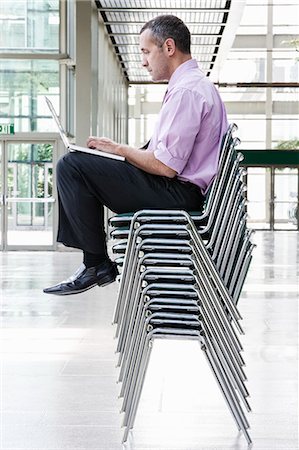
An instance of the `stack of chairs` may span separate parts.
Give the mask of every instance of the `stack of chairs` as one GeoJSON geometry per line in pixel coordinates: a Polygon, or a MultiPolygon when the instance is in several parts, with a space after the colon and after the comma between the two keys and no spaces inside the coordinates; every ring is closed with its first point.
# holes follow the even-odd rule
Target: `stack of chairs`
{"type": "Polygon", "coordinates": [[[154,340],[169,338],[198,340],[236,424],[238,429],[242,431],[248,443],[252,442],[248,431],[249,425],[246,415],[250,410],[242,350],[239,334],[243,334],[240,314],[237,305],[251,260],[254,246],[251,241],[252,231],[247,229],[244,172],[241,166],[242,156],[236,149],[240,141],[234,135],[237,125],[231,124],[223,140],[219,163],[219,169],[209,191],[203,212],[189,212],[181,210],[165,210],[147,209],[132,213],[116,215],[110,219],[111,237],[118,240],[112,248],[121,272],[118,296],[113,321],[116,325],[117,349],[119,359],[122,405],[124,431],[123,442],[127,441],[130,431],[133,427],[154,340]]]}

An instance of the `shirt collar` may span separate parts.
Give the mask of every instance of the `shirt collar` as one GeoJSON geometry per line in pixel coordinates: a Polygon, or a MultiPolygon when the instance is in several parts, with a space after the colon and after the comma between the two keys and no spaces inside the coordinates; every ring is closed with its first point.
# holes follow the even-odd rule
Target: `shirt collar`
{"type": "MultiPolygon", "coordinates": [[[[184,75],[184,73],[190,70],[195,68],[199,70],[201,72],[195,59],[190,59],[183,63],[179,66],[177,68],[174,72],[169,80],[168,86],[168,90],[175,85],[178,80],[184,75]]],[[[203,72],[201,76],[204,76],[203,72]]]]}

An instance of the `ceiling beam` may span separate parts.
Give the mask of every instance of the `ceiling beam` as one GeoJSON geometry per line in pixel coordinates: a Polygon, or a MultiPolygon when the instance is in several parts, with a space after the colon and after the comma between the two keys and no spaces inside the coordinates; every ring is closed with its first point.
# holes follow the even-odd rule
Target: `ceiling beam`
{"type": "MultiPolygon", "coordinates": [[[[244,88],[244,87],[253,88],[298,88],[299,90],[299,82],[270,82],[272,83],[248,82],[249,83],[243,82],[230,83],[222,82],[214,82],[215,85],[226,88],[227,87],[231,87],[244,88]]],[[[129,83],[130,85],[155,84],[168,84],[168,82],[166,81],[157,82],[149,81],[134,81],[130,80],[129,83]]]]}
{"type": "MultiPolygon", "coordinates": [[[[110,21],[105,21],[104,24],[107,25],[126,25],[124,26],[133,25],[144,25],[145,21],[136,21],[134,19],[130,20],[123,20],[118,21],[114,20],[110,21]]],[[[211,22],[203,21],[198,21],[192,22],[188,21],[184,21],[184,23],[188,26],[197,25],[214,26],[218,26],[222,25],[222,22],[216,21],[211,22]]]]}
{"type": "MultiPolygon", "coordinates": [[[[141,33],[129,32],[125,32],[127,33],[121,32],[114,32],[116,33],[111,32],[113,33],[108,33],[108,35],[112,37],[115,36],[139,36],[140,34],[141,33]]],[[[192,33],[192,36],[202,36],[200,37],[210,36],[219,37],[219,34],[217,33],[192,33]]],[[[220,24],[219,26],[221,26],[220,24]]],[[[133,43],[132,45],[134,45],[133,43]]]]}
{"type": "MultiPolygon", "coordinates": [[[[115,53],[118,55],[123,55],[127,56],[129,55],[134,57],[139,56],[139,61],[141,58],[141,52],[139,51],[134,51],[124,52],[116,51],[115,53]]],[[[209,52],[205,52],[195,51],[197,50],[192,51],[192,55],[194,56],[194,55],[198,56],[203,55],[209,56],[210,55],[217,55],[218,51],[217,52],[217,48],[215,48],[214,51],[209,52]]],[[[119,47],[123,46],[123,44],[119,44],[115,47],[119,47]]]]}
{"type": "Polygon", "coordinates": [[[221,13],[228,12],[231,10],[228,8],[206,8],[202,7],[192,8],[179,7],[173,8],[160,7],[152,8],[150,7],[146,8],[130,7],[105,7],[99,6],[99,2],[96,1],[99,12],[109,13],[112,12],[142,12],[147,13],[156,12],[161,13],[162,11],[174,13],[175,11],[196,13],[197,12],[214,12],[221,13]]]}
{"type": "Polygon", "coordinates": [[[213,83],[221,87],[236,87],[240,88],[245,87],[269,88],[299,88],[299,82],[240,82],[232,83],[218,82],[213,83]]]}
{"type": "MultiPolygon", "coordinates": [[[[138,47],[139,49],[139,43],[133,43],[127,42],[121,43],[123,42],[113,43],[113,47],[127,46],[138,47]]],[[[200,47],[200,48],[204,47],[208,47],[219,48],[220,45],[218,44],[192,44],[191,42],[191,48],[200,47]]],[[[131,52],[122,52],[119,54],[127,55],[125,54],[136,55],[140,55],[141,54],[139,50],[139,52],[129,51],[131,52]]],[[[247,49],[241,49],[241,51],[247,51],[247,49]]],[[[206,54],[208,53],[204,53],[202,54],[206,54]]]]}

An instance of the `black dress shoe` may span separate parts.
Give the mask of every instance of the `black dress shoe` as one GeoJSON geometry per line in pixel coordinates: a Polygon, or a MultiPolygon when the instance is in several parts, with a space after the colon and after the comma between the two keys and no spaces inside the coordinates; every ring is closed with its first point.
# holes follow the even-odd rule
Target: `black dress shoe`
{"type": "Polygon", "coordinates": [[[100,286],[104,286],[113,282],[116,278],[118,274],[118,271],[115,263],[109,260],[102,263],[96,266],[88,268],[83,264],[77,270],[71,277],[64,281],[58,284],[44,289],[43,292],[45,293],[59,295],[67,295],[80,293],[85,291],[97,285],[100,286]]]}

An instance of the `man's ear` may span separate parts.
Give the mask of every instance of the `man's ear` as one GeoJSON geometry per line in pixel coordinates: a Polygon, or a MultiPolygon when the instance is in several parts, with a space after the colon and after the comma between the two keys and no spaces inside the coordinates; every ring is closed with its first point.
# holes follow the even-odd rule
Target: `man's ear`
{"type": "Polygon", "coordinates": [[[174,54],[176,46],[174,41],[175,40],[171,38],[167,38],[164,43],[166,50],[168,55],[171,56],[174,54]]]}

